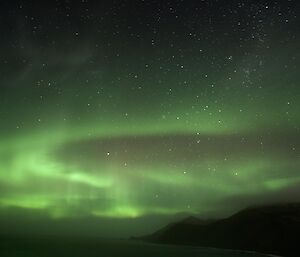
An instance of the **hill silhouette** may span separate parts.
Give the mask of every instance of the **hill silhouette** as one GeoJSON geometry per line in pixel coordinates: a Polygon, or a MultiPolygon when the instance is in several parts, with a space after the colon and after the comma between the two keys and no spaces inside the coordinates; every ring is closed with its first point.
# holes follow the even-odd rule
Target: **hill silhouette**
{"type": "Polygon", "coordinates": [[[181,221],[174,223],[168,225],[155,233],[137,238],[143,240],[156,243],[169,244],[177,244],[196,245],[206,247],[213,247],[231,249],[255,251],[263,253],[278,254],[284,256],[300,256],[300,203],[294,203],[292,204],[283,204],[270,206],[254,207],[243,210],[227,218],[214,221],[204,221],[194,217],[190,217],[181,221]]]}

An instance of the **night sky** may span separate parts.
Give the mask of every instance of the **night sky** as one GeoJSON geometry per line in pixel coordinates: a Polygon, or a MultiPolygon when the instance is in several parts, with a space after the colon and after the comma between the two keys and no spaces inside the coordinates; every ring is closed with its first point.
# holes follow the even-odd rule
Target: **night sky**
{"type": "MultiPolygon", "coordinates": [[[[35,224],[40,232],[46,230],[43,224],[58,224],[56,232],[66,224],[80,223],[81,228],[94,226],[91,233],[116,236],[154,230],[154,227],[180,216],[191,215],[207,218],[222,217],[249,206],[282,202],[300,201],[300,41],[299,4],[297,0],[259,1],[246,0],[102,1],[0,1],[0,208],[1,224],[35,224]],[[119,224],[111,231],[106,231],[108,224],[119,224]]],[[[19,230],[8,226],[7,232],[19,230]]]]}

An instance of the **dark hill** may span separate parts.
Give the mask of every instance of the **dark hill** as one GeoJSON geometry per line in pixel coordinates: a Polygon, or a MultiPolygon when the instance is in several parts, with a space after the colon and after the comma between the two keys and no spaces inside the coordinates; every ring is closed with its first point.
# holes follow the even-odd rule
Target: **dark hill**
{"type": "Polygon", "coordinates": [[[248,208],[233,215],[228,218],[215,221],[206,222],[196,218],[192,217],[179,222],[170,224],[164,228],[150,235],[139,238],[140,239],[157,243],[180,244],[197,245],[207,247],[215,247],[233,249],[255,251],[266,253],[277,254],[285,256],[300,256],[300,203],[295,204],[286,204],[262,207],[248,208]]]}

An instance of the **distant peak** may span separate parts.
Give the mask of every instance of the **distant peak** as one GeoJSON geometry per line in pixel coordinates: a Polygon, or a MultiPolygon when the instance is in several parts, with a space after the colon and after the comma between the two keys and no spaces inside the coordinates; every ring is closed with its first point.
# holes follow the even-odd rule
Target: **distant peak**
{"type": "Polygon", "coordinates": [[[181,222],[184,223],[193,224],[197,224],[202,222],[203,221],[198,218],[193,216],[188,216],[188,217],[182,220],[181,222]]]}

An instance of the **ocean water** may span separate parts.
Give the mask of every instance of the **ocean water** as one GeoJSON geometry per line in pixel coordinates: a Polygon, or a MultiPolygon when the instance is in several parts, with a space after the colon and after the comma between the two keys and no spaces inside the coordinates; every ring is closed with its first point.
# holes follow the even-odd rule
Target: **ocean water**
{"type": "Polygon", "coordinates": [[[101,239],[56,238],[52,237],[50,238],[5,238],[0,240],[0,256],[3,257],[81,257],[197,257],[262,257],[267,255],[255,253],[227,250],[206,248],[187,246],[165,245],[160,245],[127,240],[105,240],[101,239]]]}

